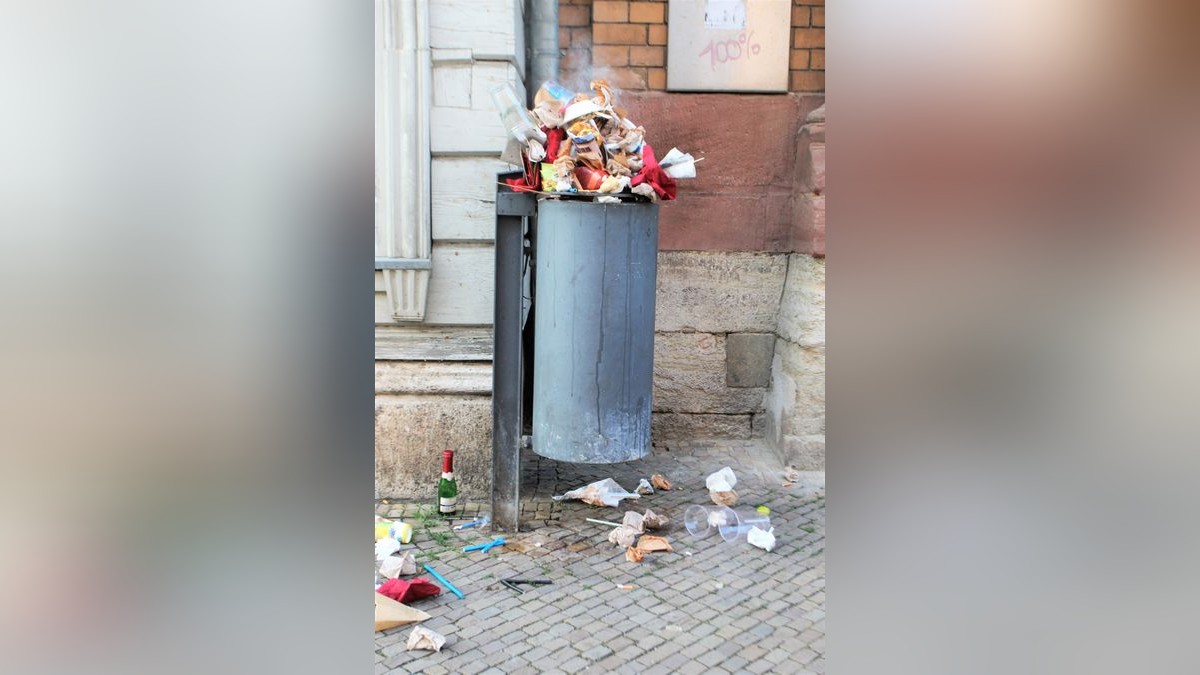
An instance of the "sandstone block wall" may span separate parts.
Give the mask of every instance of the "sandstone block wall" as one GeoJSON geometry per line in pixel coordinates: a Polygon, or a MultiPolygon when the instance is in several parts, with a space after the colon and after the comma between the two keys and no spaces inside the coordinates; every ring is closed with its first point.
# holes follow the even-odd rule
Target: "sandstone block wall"
{"type": "Polygon", "coordinates": [[[780,308],[780,319],[771,369],[771,385],[766,397],[762,428],[768,441],[778,450],[783,461],[806,470],[825,470],[825,260],[802,254],[793,254],[788,257],[788,268],[780,308]]]}
{"type": "Polygon", "coordinates": [[[765,424],[764,401],[770,379],[772,341],[779,321],[779,303],[787,273],[787,254],[753,252],[664,251],[659,254],[653,402],[655,440],[713,437],[720,438],[749,438],[761,434],[765,424]]]}

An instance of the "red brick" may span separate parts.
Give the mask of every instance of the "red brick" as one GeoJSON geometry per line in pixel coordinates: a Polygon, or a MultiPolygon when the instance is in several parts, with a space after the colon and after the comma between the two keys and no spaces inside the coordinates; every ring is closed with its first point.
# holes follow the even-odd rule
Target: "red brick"
{"type": "Polygon", "coordinates": [[[632,2],[629,6],[629,21],[635,23],[645,23],[660,24],[664,22],[665,18],[664,12],[665,4],[654,2],[632,2]]]}
{"type": "Polygon", "coordinates": [[[630,47],[629,61],[630,65],[639,66],[663,66],[665,63],[665,47],[630,47]]]}
{"type": "Polygon", "coordinates": [[[824,0],[794,0],[794,5],[815,6],[824,6],[825,3],[824,0]]]}
{"type": "Polygon", "coordinates": [[[790,72],[790,83],[789,90],[799,92],[823,92],[825,89],[825,75],[824,71],[814,71],[794,70],[790,72]]]}
{"type": "Polygon", "coordinates": [[[560,27],[559,30],[559,49],[566,49],[570,47],[571,37],[571,33],[570,28],[560,27]]]}
{"type": "Polygon", "coordinates": [[[585,6],[560,6],[559,11],[559,27],[586,26],[590,23],[590,14],[589,9],[585,6]]]}
{"type": "Polygon", "coordinates": [[[664,25],[653,25],[648,27],[648,44],[653,45],[667,45],[667,27],[664,25]]]}
{"type": "Polygon", "coordinates": [[[621,2],[602,0],[598,0],[593,4],[592,13],[594,22],[611,22],[622,23],[628,21],[629,2],[621,2]]]}
{"type": "Polygon", "coordinates": [[[593,48],[593,65],[618,66],[625,66],[629,64],[629,47],[623,46],[598,46],[593,48]]]}
{"type": "Polygon", "coordinates": [[[825,70],[825,50],[812,50],[812,54],[810,68],[817,70],[825,70]]]}
{"type": "Polygon", "coordinates": [[[791,27],[808,27],[810,24],[810,9],[807,7],[793,7],[791,14],[791,27]]]}
{"type": "Polygon", "coordinates": [[[654,90],[665,90],[666,86],[666,68],[649,68],[647,72],[647,80],[648,88],[654,90]]]}
{"type": "Polygon", "coordinates": [[[605,44],[619,44],[642,45],[646,44],[646,26],[642,25],[616,24],[593,24],[593,43],[598,45],[605,44]]]}
{"type": "Polygon", "coordinates": [[[571,48],[590,48],[592,45],[592,34],[590,26],[583,28],[571,28],[571,48]]]}
{"type": "Polygon", "coordinates": [[[806,48],[824,48],[824,29],[818,28],[794,28],[793,48],[805,49],[806,48]]]}
{"type": "Polygon", "coordinates": [[[809,51],[805,50],[792,50],[790,55],[789,68],[792,70],[804,70],[808,69],[810,64],[809,51]]]}
{"type": "Polygon", "coordinates": [[[825,11],[823,7],[818,7],[816,8],[812,8],[811,13],[812,18],[811,21],[811,25],[823,27],[825,26],[824,11],[825,11]]]}
{"type": "Polygon", "coordinates": [[[560,59],[560,68],[565,70],[586,69],[590,67],[592,63],[592,53],[590,49],[569,49],[564,51],[560,59]]]}

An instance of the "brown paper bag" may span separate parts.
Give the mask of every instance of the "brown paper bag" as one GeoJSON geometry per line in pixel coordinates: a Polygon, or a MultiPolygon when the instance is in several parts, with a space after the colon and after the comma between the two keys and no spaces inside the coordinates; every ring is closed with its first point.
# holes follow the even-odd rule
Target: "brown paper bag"
{"type": "Polygon", "coordinates": [[[430,615],[418,609],[412,608],[377,592],[375,592],[375,628],[376,632],[403,625],[420,622],[430,618],[430,615]]]}

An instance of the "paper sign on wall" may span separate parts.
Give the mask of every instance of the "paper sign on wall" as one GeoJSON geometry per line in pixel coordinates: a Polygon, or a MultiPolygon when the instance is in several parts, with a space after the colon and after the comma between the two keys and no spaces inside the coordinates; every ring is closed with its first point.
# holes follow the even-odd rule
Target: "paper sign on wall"
{"type": "Polygon", "coordinates": [[[667,89],[675,91],[736,91],[787,92],[791,28],[791,0],[673,0],[669,3],[668,34],[667,89]]]}
{"type": "Polygon", "coordinates": [[[710,29],[729,30],[744,30],[746,21],[746,4],[744,0],[707,0],[705,10],[705,26],[710,29]]]}

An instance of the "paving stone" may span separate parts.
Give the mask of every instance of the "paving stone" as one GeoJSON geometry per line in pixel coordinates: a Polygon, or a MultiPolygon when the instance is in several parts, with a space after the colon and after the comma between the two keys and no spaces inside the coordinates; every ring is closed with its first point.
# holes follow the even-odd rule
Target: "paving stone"
{"type": "MultiPolygon", "coordinates": [[[[477,673],[481,672],[656,673],[794,672],[799,668],[822,673],[825,666],[824,499],[800,496],[781,487],[783,469],[774,453],[757,441],[684,441],[657,444],[650,459],[616,465],[564,464],[526,454],[522,458],[524,519],[538,526],[519,535],[543,543],[523,553],[509,552],[485,556],[446,551],[420,527],[413,541],[419,562],[430,562],[468,593],[464,600],[445,594],[422,602],[421,607],[435,617],[426,625],[450,637],[446,650],[437,654],[404,652],[407,629],[376,634],[376,672],[477,673]],[[769,555],[755,549],[693,540],[682,529],[681,514],[703,488],[704,476],[723,465],[731,466],[739,477],[738,492],[744,502],[771,504],[773,525],[791,534],[769,555]],[[605,542],[603,531],[583,518],[620,520],[624,511],[649,507],[673,519],[666,533],[677,553],[650,555],[642,565],[629,564],[619,550],[605,542]],[[652,473],[662,473],[684,489],[658,493],[613,509],[592,507],[578,502],[551,502],[550,496],[609,476],[629,488],[652,473]],[[520,596],[496,584],[507,576],[553,579],[554,585],[527,588],[520,596]]],[[[415,516],[418,505],[400,503],[376,504],[376,512],[415,516]]],[[[453,535],[452,546],[486,540],[488,532],[453,535]]]]}

